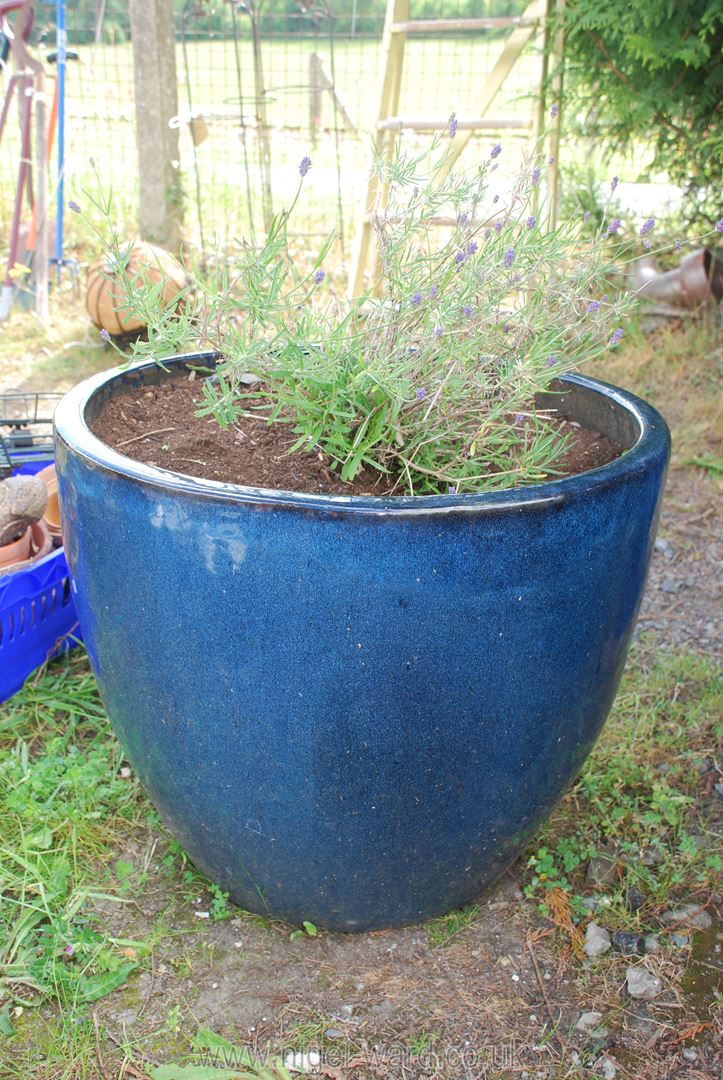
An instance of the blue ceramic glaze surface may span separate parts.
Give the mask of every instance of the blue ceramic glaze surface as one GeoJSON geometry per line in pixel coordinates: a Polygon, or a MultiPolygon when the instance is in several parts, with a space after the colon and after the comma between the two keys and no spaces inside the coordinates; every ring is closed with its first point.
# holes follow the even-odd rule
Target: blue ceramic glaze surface
{"type": "Polygon", "coordinates": [[[439,914],[472,900],[512,862],[579,770],[610,710],[641,599],[669,450],[668,430],[657,412],[628,394],[579,376],[566,380],[565,409],[572,419],[593,416],[632,447],[621,459],[585,474],[530,488],[483,495],[385,499],[308,496],[201,481],[137,463],[105,446],[91,434],[84,420],[107,394],[122,391],[124,383],[160,377],[151,365],[91,378],[64,398],[56,414],[57,459],[68,557],[80,623],[105,705],[127,755],[154,803],[195,863],[246,909],[350,932],[404,924],[439,914]]]}

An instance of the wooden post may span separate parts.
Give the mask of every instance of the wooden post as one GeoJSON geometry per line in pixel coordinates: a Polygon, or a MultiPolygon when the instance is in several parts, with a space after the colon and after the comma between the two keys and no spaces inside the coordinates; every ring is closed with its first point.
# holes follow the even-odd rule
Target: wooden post
{"type": "Polygon", "coordinates": [[[137,141],[140,183],[140,224],[142,237],[174,251],[180,247],[183,213],[183,200],[179,162],[179,139],[177,126],[171,127],[170,122],[178,113],[177,82],[172,0],[130,0],[130,19],[133,51],[137,141]]]}
{"type": "MultiPolygon", "coordinates": [[[[388,0],[382,46],[381,79],[377,117],[379,121],[398,111],[404,51],[406,42],[406,35],[393,31],[393,25],[409,18],[410,0],[388,0]]],[[[364,290],[364,276],[371,238],[371,228],[369,216],[381,195],[381,203],[386,202],[377,175],[371,174],[363,200],[353,251],[348,288],[349,297],[359,296],[364,290]]],[[[378,153],[386,153],[393,144],[394,135],[376,125],[374,137],[375,148],[378,153]]]]}
{"type": "Polygon", "coordinates": [[[563,82],[564,28],[563,24],[565,0],[556,0],[556,9],[555,16],[557,20],[553,44],[553,64],[551,84],[552,98],[558,106],[558,110],[550,125],[550,150],[554,160],[549,173],[549,221],[551,230],[556,228],[558,222],[560,193],[559,184],[559,160],[563,82]]]}
{"type": "Polygon", "coordinates": [[[316,146],[318,133],[321,125],[322,105],[322,90],[320,70],[320,58],[317,53],[312,52],[309,59],[309,89],[310,93],[309,104],[309,118],[310,140],[312,146],[316,146]]]}
{"type": "MultiPolygon", "coordinates": [[[[504,49],[482,85],[479,99],[476,103],[477,116],[484,117],[527,45],[535,36],[540,28],[535,21],[544,16],[544,0],[531,0],[520,19],[520,25],[514,28],[505,43],[504,49]]],[[[462,130],[455,138],[446,166],[438,175],[440,181],[447,176],[474,134],[473,130],[462,130]]]]}

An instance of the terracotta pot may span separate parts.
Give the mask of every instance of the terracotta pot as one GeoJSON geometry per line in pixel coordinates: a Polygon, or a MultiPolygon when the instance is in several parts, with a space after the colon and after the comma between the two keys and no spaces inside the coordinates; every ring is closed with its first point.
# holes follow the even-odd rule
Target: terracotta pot
{"type": "Polygon", "coordinates": [[[51,537],[56,540],[61,538],[61,515],[58,492],[58,486],[55,465],[51,464],[38,472],[37,476],[43,479],[47,490],[48,500],[44,516],[44,520],[51,537]]]}
{"type": "Polygon", "coordinates": [[[28,527],[22,537],[12,543],[0,546],[0,573],[4,572],[17,564],[23,563],[29,558],[31,549],[31,528],[28,527]]]}
{"type": "Polygon", "coordinates": [[[53,540],[47,525],[42,519],[31,526],[31,555],[30,562],[35,562],[44,557],[53,549],[53,540]]]}
{"type": "Polygon", "coordinates": [[[676,306],[692,309],[713,301],[719,301],[723,295],[723,263],[707,249],[702,248],[691,252],[684,257],[679,266],[664,273],[659,272],[652,259],[639,259],[633,271],[638,292],[651,300],[676,306]]]}

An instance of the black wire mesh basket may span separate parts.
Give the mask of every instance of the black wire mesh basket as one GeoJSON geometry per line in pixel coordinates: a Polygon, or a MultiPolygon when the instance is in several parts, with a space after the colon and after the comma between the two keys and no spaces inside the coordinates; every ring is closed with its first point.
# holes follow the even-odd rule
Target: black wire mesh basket
{"type": "Polygon", "coordinates": [[[57,392],[10,391],[0,395],[0,479],[7,477],[14,471],[24,471],[24,467],[52,461],[54,457],[52,429],[52,419],[55,407],[63,395],[57,392]]]}

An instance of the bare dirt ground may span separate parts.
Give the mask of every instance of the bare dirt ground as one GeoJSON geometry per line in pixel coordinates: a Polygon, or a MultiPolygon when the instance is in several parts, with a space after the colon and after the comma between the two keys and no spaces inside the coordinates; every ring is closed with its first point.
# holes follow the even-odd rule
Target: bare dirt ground
{"type": "Polygon", "coordinates": [[[723,542],[719,513],[720,489],[701,469],[674,469],[669,475],[656,545],[636,633],[652,633],[662,649],[670,650],[684,646],[719,656],[723,639],[723,542]]]}

